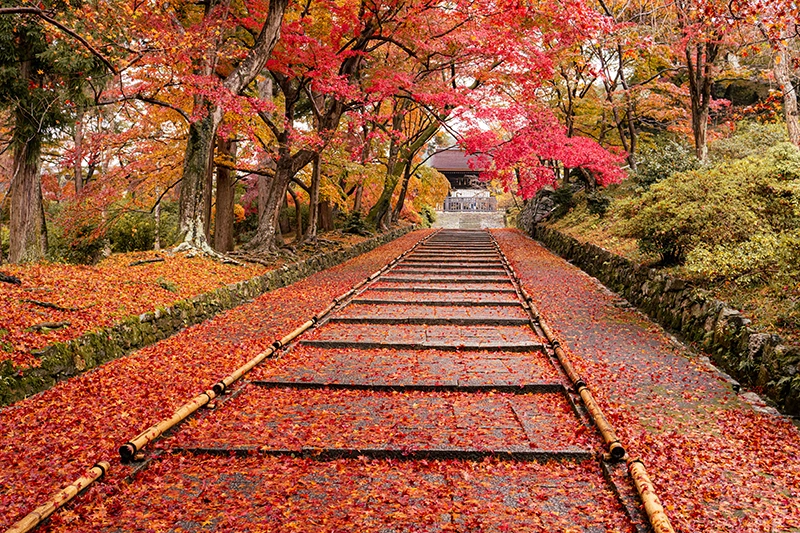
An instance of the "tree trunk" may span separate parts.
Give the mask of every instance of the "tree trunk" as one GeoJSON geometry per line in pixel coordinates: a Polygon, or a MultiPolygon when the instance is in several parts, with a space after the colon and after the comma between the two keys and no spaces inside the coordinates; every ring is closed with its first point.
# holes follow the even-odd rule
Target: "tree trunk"
{"type": "MultiPolygon", "coordinates": [[[[217,172],[216,217],[214,235],[214,248],[219,252],[223,253],[233,251],[234,247],[233,231],[234,227],[234,196],[233,171],[219,165],[217,172]]],[[[221,154],[235,161],[237,147],[235,142],[225,139],[218,139],[218,148],[221,154]]]]}
{"type": "Polygon", "coordinates": [[[158,251],[161,247],[160,235],[161,217],[161,204],[159,187],[157,185],[154,192],[156,199],[156,203],[154,207],[155,230],[154,233],[154,250],[158,251]]]}
{"type": "Polygon", "coordinates": [[[274,178],[269,180],[263,203],[263,210],[261,210],[261,198],[259,208],[260,214],[256,234],[248,244],[249,249],[262,252],[276,250],[276,234],[281,207],[287,192],[287,188],[292,175],[292,159],[287,153],[285,157],[281,157],[277,160],[274,178]]]}
{"type": "Polygon", "coordinates": [[[310,188],[309,211],[309,221],[305,236],[305,240],[312,240],[316,239],[319,214],[319,192],[321,175],[320,174],[321,160],[319,154],[316,154],[312,162],[312,172],[310,188]]]}
{"type": "Polygon", "coordinates": [[[222,118],[222,110],[207,104],[208,112],[204,118],[190,125],[189,130],[180,192],[179,209],[179,230],[184,245],[210,250],[206,236],[206,229],[207,219],[205,218],[206,194],[211,192],[207,189],[207,178],[213,155],[213,145],[217,130],[222,118]]]}
{"type": "Polygon", "coordinates": [[[324,200],[318,204],[319,206],[318,210],[319,212],[319,225],[322,231],[331,231],[334,229],[334,225],[333,221],[334,215],[331,204],[328,200],[324,200]]]}
{"type": "Polygon", "coordinates": [[[392,217],[392,223],[395,224],[399,221],[400,215],[404,206],[405,201],[410,181],[413,155],[405,161],[404,170],[404,175],[399,196],[392,217]]]}
{"type": "Polygon", "coordinates": [[[364,188],[363,183],[359,183],[356,189],[354,202],[353,209],[354,212],[360,212],[362,208],[362,204],[364,188]]]}
{"type": "Polygon", "coordinates": [[[84,179],[82,166],[84,129],[83,124],[84,123],[85,111],[81,108],[77,114],[75,125],[74,137],[75,151],[73,167],[74,175],[74,180],[76,195],[80,195],[84,184],[84,179]]]}
{"type": "Polygon", "coordinates": [[[296,234],[295,242],[300,242],[303,237],[303,230],[302,215],[301,204],[297,195],[291,187],[289,187],[288,192],[292,199],[295,206],[296,224],[295,228],[296,234]]]}
{"type": "Polygon", "coordinates": [[[791,142],[797,146],[800,146],[800,122],[798,119],[798,109],[797,94],[791,78],[790,63],[790,58],[788,53],[787,46],[784,42],[779,42],[779,52],[775,55],[773,70],[776,80],[782,89],[784,114],[788,134],[791,142]]]}
{"type": "Polygon", "coordinates": [[[705,161],[708,155],[707,136],[710,107],[712,98],[711,93],[713,78],[713,66],[719,51],[719,45],[707,42],[705,43],[698,43],[693,46],[687,45],[685,50],[690,86],[690,92],[692,119],[692,126],[696,155],[700,161],[705,161]]]}
{"type": "MultiPolygon", "coordinates": [[[[15,144],[11,185],[9,261],[13,263],[26,263],[40,261],[44,257],[47,247],[47,238],[41,184],[41,177],[39,173],[41,142],[37,136],[29,139],[16,139],[15,144]]],[[[23,124],[25,118],[19,110],[16,117],[17,125],[23,124]]]]}
{"type": "MultiPolygon", "coordinates": [[[[204,118],[191,124],[187,143],[180,194],[179,226],[182,243],[179,248],[199,248],[207,252],[213,253],[206,238],[206,225],[209,221],[204,216],[206,194],[210,194],[206,186],[206,173],[211,169],[214,145],[217,129],[223,117],[223,110],[199,97],[196,105],[204,107],[205,114],[204,118]]],[[[235,95],[241,94],[263,69],[280,35],[280,29],[288,0],[270,0],[268,14],[252,47],[236,68],[224,80],[222,84],[225,90],[235,95]]]]}

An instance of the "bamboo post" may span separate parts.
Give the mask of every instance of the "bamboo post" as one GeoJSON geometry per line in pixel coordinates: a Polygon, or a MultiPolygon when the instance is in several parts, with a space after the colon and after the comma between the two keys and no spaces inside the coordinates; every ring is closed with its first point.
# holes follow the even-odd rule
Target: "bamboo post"
{"type": "Polygon", "coordinates": [[[159,437],[167,431],[180,423],[196,411],[211,401],[217,394],[212,390],[208,390],[200,394],[182,406],[169,418],[161,421],[147,429],[120,447],[119,452],[123,463],[131,461],[141,449],[159,437]]]}
{"type": "Polygon", "coordinates": [[[110,468],[110,464],[104,460],[93,465],[86,473],[71,484],[50,497],[47,502],[37,508],[28,514],[9,528],[5,533],[26,533],[32,530],[44,521],[58,509],[70,501],[96,481],[104,476],[110,468]]]}
{"type": "Polygon", "coordinates": [[[674,533],[674,530],[657,495],[643,463],[640,459],[631,459],[629,458],[627,462],[628,469],[631,476],[642,501],[647,515],[653,528],[654,533],[674,533]]]}

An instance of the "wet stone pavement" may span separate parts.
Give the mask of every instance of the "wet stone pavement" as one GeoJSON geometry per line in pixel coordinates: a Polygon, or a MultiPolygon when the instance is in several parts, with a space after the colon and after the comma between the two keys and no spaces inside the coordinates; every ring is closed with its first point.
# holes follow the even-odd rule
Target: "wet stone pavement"
{"type": "Polygon", "coordinates": [[[566,392],[567,380],[555,363],[545,337],[532,319],[489,232],[442,230],[421,243],[399,263],[340,306],[278,358],[256,368],[242,385],[156,444],[156,450],[130,483],[84,514],[81,531],[245,531],[504,532],[508,531],[585,533],[645,531],[640,514],[631,510],[630,489],[605,478],[601,465],[602,441],[574,398],[566,392]]]}

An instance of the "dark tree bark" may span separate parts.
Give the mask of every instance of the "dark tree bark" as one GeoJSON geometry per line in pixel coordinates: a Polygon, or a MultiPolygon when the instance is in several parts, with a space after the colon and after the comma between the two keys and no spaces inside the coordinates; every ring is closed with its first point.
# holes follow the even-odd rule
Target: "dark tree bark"
{"type": "MultiPolygon", "coordinates": [[[[216,201],[216,216],[214,234],[214,249],[223,253],[233,251],[234,247],[234,190],[233,171],[223,166],[217,166],[216,201]]],[[[218,139],[218,148],[221,155],[236,159],[236,143],[227,139],[218,139]]]]}
{"type": "Polygon", "coordinates": [[[319,218],[319,226],[322,231],[332,231],[334,228],[334,223],[333,221],[334,215],[332,207],[328,200],[324,200],[318,204],[319,218]]]}
{"type": "MultiPolygon", "coordinates": [[[[9,226],[10,236],[9,261],[15,263],[35,262],[43,259],[47,249],[47,236],[40,176],[39,171],[42,139],[37,124],[30,124],[32,118],[19,106],[14,113],[14,129],[12,137],[13,149],[13,166],[11,183],[10,222],[9,226]]],[[[32,63],[30,59],[23,59],[20,64],[20,78],[28,81],[31,77],[32,63]]]]}
{"type": "Polygon", "coordinates": [[[73,164],[75,190],[78,195],[81,193],[84,185],[84,178],[82,165],[83,153],[84,126],[85,114],[84,110],[80,109],[77,114],[74,133],[75,155],[75,160],[73,164]]]}
{"type": "Polygon", "coordinates": [[[301,204],[297,195],[293,189],[289,186],[288,192],[292,199],[294,203],[295,208],[296,222],[295,228],[296,232],[296,242],[300,242],[303,237],[303,226],[301,204]]]}
{"type": "Polygon", "coordinates": [[[399,196],[392,217],[392,223],[395,224],[399,221],[400,215],[404,206],[407,193],[411,177],[412,177],[412,172],[411,172],[414,154],[410,154],[410,157],[406,159],[404,166],[404,175],[399,196]]]}

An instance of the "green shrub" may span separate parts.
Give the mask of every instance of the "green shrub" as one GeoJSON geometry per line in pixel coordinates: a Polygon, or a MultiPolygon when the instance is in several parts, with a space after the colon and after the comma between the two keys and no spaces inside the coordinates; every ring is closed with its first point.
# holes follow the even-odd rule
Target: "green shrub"
{"type": "Polygon", "coordinates": [[[644,188],[648,188],[652,185],[675,174],[700,168],[700,163],[691,147],[668,138],[662,138],[657,140],[654,146],[641,148],[637,156],[637,169],[633,177],[636,182],[644,188]]]}
{"type": "Polygon", "coordinates": [[[154,244],[155,234],[155,221],[153,215],[146,213],[126,213],[120,217],[108,232],[108,237],[114,252],[122,252],[143,251],[152,249],[154,244]]]}
{"type": "Polygon", "coordinates": [[[765,268],[783,268],[787,259],[787,250],[795,250],[799,245],[790,234],[800,228],[800,150],[788,143],[782,143],[768,150],[762,155],[722,164],[712,168],[675,174],[655,184],[640,197],[621,201],[617,207],[623,220],[627,220],[622,231],[623,235],[636,238],[643,252],[660,254],[664,264],[678,264],[690,259],[688,267],[697,274],[712,277],[735,277],[745,273],[735,264],[756,262],[765,268]]]}
{"type": "Polygon", "coordinates": [[[354,211],[347,215],[344,221],[343,231],[346,233],[361,235],[367,235],[370,233],[368,229],[365,221],[360,211],[354,211]]]}
{"type": "Polygon", "coordinates": [[[431,227],[436,220],[436,214],[434,208],[428,205],[423,205],[419,210],[419,214],[421,218],[421,227],[431,227]]]}
{"type": "Polygon", "coordinates": [[[588,211],[592,214],[602,217],[606,214],[611,204],[611,199],[600,191],[592,191],[586,195],[586,199],[588,211]]]}
{"type": "Polygon", "coordinates": [[[738,123],[735,133],[730,137],[711,142],[709,146],[709,158],[712,163],[741,159],[762,154],[767,149],[788,140],[785,123],[768,124],[752,121],[738,123]]]}

